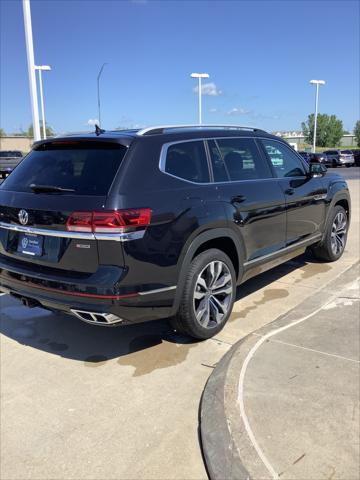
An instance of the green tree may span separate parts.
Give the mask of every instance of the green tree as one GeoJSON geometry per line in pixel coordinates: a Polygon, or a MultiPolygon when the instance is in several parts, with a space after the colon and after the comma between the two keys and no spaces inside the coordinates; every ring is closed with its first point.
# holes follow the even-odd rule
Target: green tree
{"type": "Polygon", "coordinates": [[[6,135],[6,133],[3,128],[0,128],[0,137],[5,137],[6,135]]]}
{"type": "MultiPolygon", "coordinates": [[[[316,145],[320,147],[334,147],[338,145],[343,134],[343,122],[334,115],[318,114],[317,122],[316,145]]],[[[308,116],[307,121],[302,123],[302,130],[307,142],[311,144],[313,143],[314,135],[314,113],[308,116]]]]}
{"type": "MultiPolygon", "coordinates": [[[[52,128],[46,123],[46,136],[53,136],[54,134],[54,132],[52,128]]],[[[26,133],[26,134],[28,137],[33,138],[34,134],[33,130],[33,126],[32,123],[29,127],[27,132],[26,133]]],[[[40,128],[42,134],[42,122],[40,119],[40,128]]]]}
{"type": "Polygon", "coordinates": [[[358,146],[360,147],[360,121],[359,119],[356,123],[354,130],[354,134],[356,139],[357,145],[358,146]]]}

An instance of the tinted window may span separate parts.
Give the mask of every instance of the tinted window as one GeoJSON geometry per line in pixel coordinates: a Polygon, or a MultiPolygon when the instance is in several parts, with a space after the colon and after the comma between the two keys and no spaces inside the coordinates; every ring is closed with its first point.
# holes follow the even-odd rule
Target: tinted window
{"type": "Polygon", "coordinates": [[[269,140],[261,140],[269,157],[276,173],[279,178],[284,177],[305,176],[305,170],[303,165],[301,161],[293,151],[291,148],[281,142],[269,140]]]}
{"type": "Polygon", "coordinates": [[[211,160],[214,179],[215,182],[224,182],[229,181],[229,177],[223,160],[219,150],[214,140],[208,142],[210,153],[211,160]]]}
{"type": "Polygon", "coordinates": [[[40,146],[38,150],[31,151],[8,178],[4,181],[0,188],[7,190],[23,192],[32,192],[30,185],[50,185],[75,190],[74,195],[106,195],[109,189],[126,151],[126,147],[120,145],[101,142],[92,142],[91,146],[88,142],[69,142],[69,146],[60,146],[53,144],[40,146]]]}
{"type": "Polygon", "coordinates": [[[170,174],[189,181],[200,183],[209,182],[210,180],[207,159],[204,144],[202,141],[194,141],[192,142],[184,142],[170,145],[167,151],[165,171],[170,174]]]}
{"type": "Polygon", "coordinates": [[[226,168],[232,181],[247,180],[272,177],[270,169],[266,162],[261,157],[257,145],[253,139],[241,138],[230,138],[228,139],[218,139],[217,142],[226,168]]]}

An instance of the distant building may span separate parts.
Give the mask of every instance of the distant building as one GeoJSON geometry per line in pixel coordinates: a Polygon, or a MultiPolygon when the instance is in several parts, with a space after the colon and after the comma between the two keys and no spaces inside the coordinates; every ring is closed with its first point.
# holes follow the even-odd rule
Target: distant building
{"type": "MultiPolygon", "coordinates": [[[[298,146],[305,144],[305,137],[302,132],[296,131],[279,131],[274,133],[275,135],[281,137],[290,143],[299,145],[298,146]]],[[[357,145],[356,139],[354,134],[346,134],[341,138],[339,146],[346,147],[356,147],[357,145]]]]}
{"type": "Polygon", "coordinates": [[[25,136],[7,136],[3,137],[0,137],[0,150],[18,150],[24,153],[26,153],[30,151],[33,141],[33,139],[25,136]]]}

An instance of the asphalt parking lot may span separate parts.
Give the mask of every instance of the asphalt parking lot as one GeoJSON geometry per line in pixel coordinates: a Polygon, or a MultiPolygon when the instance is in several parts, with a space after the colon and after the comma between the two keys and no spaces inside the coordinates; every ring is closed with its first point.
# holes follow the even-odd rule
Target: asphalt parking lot
{"type": "Polygon", "coordinates": [[[106,329],[85,324],[75,318],[57,315],[38,309],[27,310],[8,295],[0,297],[1,319],[1,478],[8,480],[39,479],[202,479],[207,477],[202,456],[198,417],[199,403],[206,381],[216,365],[231,347],[240,339],[286,314],[320,289],[325,293],[332,294],[331,282],[357,262],[359,255],[359,168],[336,170],[349,180],[353,207],[352,222],[346,250],[340,261],[331,264],[317,263],[306,256],[302,256],[247,282],[238,290],[238,301],[228,325],[217,337],[205,342],[193,342],[171,332],[166,322],[155,322],[137,326],[106,329]]]}

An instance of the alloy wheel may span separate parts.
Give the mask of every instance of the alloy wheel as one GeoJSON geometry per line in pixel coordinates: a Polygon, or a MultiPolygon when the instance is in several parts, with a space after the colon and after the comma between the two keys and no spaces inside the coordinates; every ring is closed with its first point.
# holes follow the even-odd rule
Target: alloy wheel
{"type": "Polygon", "coordinates": [[[211,328],[221,323],[223,319],[227,314],[231,305],[233,293],[233,280],[229,268],[224,262],[216,260],[209,263],[201,272],[196,280],[193,298],[193,305],[196,318],[200,325],[205,328],[211,328]]]}
{"type": "Polygon", "coordinates": [[[339,212],[335,217],[333,223],[331,233],[331,248],[334,255],[338,255],[341,254],[345,247],[345,243],[347,230],[347,217],[343,212],[339,212]]]}

